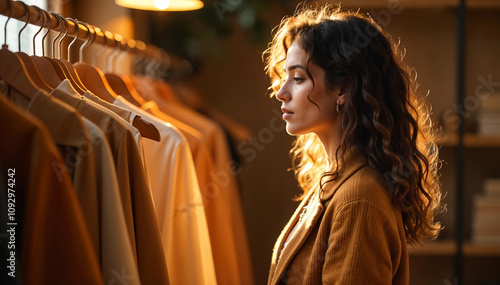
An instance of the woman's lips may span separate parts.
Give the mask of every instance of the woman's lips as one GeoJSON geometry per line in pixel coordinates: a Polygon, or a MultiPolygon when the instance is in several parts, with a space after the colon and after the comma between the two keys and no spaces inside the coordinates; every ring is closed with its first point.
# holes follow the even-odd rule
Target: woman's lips
{"type": "Polygon", "coordinates": [[[293,115],[294,113],[287,109],[283,107],[281,109],[283,113],[283,120],[285,120],[290,119],[293,115]]]}

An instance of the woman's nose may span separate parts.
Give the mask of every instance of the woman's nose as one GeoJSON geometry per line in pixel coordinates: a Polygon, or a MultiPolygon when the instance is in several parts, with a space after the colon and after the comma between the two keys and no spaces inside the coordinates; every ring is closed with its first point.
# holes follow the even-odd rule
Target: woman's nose
{"type": "Polygon", "coordinates": [[[286,84],[283,84],[276,94],[276,98],[280,101],[285,102],[290,100],[290,95],[286,88],[286,84]]]}

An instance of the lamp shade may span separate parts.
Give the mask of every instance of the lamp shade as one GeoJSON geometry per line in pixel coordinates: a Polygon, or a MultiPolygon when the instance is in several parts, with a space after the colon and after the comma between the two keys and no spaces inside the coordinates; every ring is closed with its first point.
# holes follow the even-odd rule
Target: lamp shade
{"type": "Polygon", "coordinates": [[[115,0],[116,4],[124,7],[142,10],[163,11],[181,11],[196,10],[202,8],[204,5],[202,1],[198,0],[115,0]]]}

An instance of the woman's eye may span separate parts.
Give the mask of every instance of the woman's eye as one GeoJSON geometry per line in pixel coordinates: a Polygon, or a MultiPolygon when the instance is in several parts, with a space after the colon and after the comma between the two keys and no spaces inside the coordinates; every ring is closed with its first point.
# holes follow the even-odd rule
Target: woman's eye
{"type": "Polygon", "coordinates": [[[292,79],[296,82],[300,82],[299,83],[303,81],[305,79],[300,77],[299,77],[295,77],[292,79]]]}

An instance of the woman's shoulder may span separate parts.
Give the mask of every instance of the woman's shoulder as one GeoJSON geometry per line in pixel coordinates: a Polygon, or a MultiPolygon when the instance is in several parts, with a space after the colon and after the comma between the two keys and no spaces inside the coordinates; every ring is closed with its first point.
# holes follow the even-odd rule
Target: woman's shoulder
{"type": "Polygon", "coordinates": [[[365,165],[348,178],[336,189],[330,189],[336,192],[331,198],[330,205],[338,208],[343,205],[350,203],[369,203],[384,209],[391,208],[393,207],[391,194],[389,185],[382,175],[377,172],[371,167],[369,165],[365,165]]]}

